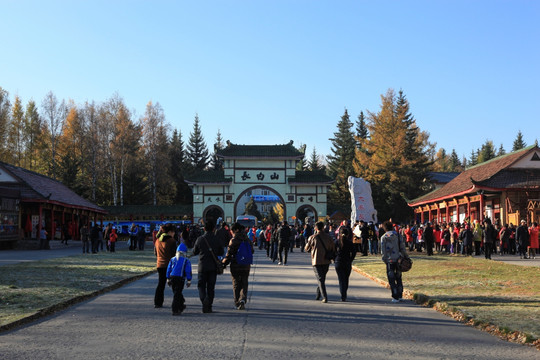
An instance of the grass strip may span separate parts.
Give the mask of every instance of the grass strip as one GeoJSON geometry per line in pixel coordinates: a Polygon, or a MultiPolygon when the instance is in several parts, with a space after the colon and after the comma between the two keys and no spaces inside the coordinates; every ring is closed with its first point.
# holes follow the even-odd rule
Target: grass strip
{"type": "Polygon", "coordinates": [[[101,253],[89,255],[78,255],[60,258],[2,266],[0,268],[0,331],[10,329],[99,294],[115,289],[127,282],[135,280],[155,271],[155,257],[151,251],[139,252],[120,251],[115,253],[101,253]]]}
{"type": "MultiPolygon", "coordinates": [[[[407,297],[413,298],[417,303],[432,307],[460,321],[492,333],[510,341],[532,344],[540,349],[540,272],[540,268],[514,265],[472,257],[440,255],[430,256],[412,253],[411,257],[414,263],[411,271],[402,274],[407,297]]],[[[357,257],[354,264],[358,271],[387,287],[386,267],[379,257],[357,257]]]]}

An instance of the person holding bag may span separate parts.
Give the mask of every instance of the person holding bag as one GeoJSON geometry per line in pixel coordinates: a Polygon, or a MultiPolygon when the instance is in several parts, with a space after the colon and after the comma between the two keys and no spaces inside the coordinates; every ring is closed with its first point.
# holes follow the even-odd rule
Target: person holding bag
{"type": "Polygon", "coordinates": [[[335,254],[335,245],[330,235],[324,232],[324,222],[317,222],[315,226],[315,231],[314,235],[310,236],[304,250],[311,253],[312,263],[318,285],[316,293],[316,300],[320,300],[322,295],[322,302],[327,304],[327,295],[325,283],[326,277],[331,261],[331,254],[335,254]]]}
{"type": "Polygon", "coordinates": [[[408,258],[405,245],[398,235],[394,230],[393,225],[390,221],[383,222],[383,228],[385,233],[381,238],[382,261],[386,264],[388,283],[389,283],[392,295],[392,302],[401,302],[403,292],[402,273],[397,260],[402,256],[408,258]]]}
{"type": "Polygon", "coordinates": [[[220,243],[214,232],[215,224],[211,221],[207,221],[204,226],[205,234],[196,239],[193,249],[193,255],[199,255],[198,270],[198,285],[199,297],[202,302],[202,313],[212,313],[212,306],[215,294],[215,287],[217,279],[218,269],[222,271],[221,263],[217,259],[218,256],[223,256],[223,248],[220,243]]]}

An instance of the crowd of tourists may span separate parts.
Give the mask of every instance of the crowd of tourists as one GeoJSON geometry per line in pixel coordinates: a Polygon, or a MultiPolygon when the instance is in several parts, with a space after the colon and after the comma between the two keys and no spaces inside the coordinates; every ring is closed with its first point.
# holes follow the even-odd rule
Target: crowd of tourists
{"type": "Polygon", "coordinates": [[[494,225],[488,217],[481,222],[479,220],[437,224],[439,223],[413,224],[402,226],[399,230],[400,235],[404,238],[410,251],[425,252],[429,255],[433,255],[434,251],[441,254],[457,254],[473,256],[480,256],[484,255],[486,259],[491,259],[491,254],[506,255],[518,255],[523,259],[535,259],[539,246],[539,232],[540,228],[536,222],[529,225],[523,219],[517,227],[512,224],[501,224],[497,222],[494,225]]]}
{"type": "Polygon", "coordinates": [[[190,256],[199,255],[197,287],[204,314],[212,312],[217,275],[223,272],[224,266],[229,266],[232,278],[234,307],[239,310],[243,310],[247,301],[248,280],[253,257],[254,248],[264,251],[269,261],[279,266],[287,266],[288,255],[296,250],[309,253],[316,280],[315,299],[327,303],[326,277],[332,262],[338,278],[341,300],[346,302],[353,259],[357,256],[381,256],[385,264],[393,302],[401,302],[403,290],[401,271],[397,261],[401,257],[409,258],[407,251],[424,252],[428,255],[439,254],[483,255],[489,260],[494,253],[502,255],[518,255],[522,258],[535,258],[538,247],[539,227],[535,222],[529,226],[522,220],[519,226],[492,224],[488,218],[481,222],[477,221],[457,223],[435,223],[398,225],[390,221],[380,224],[361,221],[352,225],[346,220],[339,224],[307,221],[302,225],[290,225],[285,221],[272,225],[260,226],[247,229],[236,222],[232,226],[222,222],[217,227],[209,220],[202,229],[199,225],[179,226],[167,224],[154,234],[159,279],[154,301],[155,308],[163,307],[164,292],[167,282],[172,287],[174,295],[172,310],[174,315],[178,315],[186,308],[182,292],[183,286],[190,286],[192,278],[190,256]]]}

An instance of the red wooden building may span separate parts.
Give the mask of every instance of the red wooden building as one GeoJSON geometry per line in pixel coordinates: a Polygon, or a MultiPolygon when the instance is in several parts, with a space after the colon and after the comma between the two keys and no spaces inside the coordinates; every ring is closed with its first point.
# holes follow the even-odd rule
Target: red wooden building
{"type": "Polygon", "coordinates": [[[34,172],[15,166],[0,162],[0,243],[13,243],[22,238],[36,238],[44,226],[50,239],[64,238],[67,232],[75,239],[79,239],[79,230],[82,224],[93,221],[100,222],[107,211],[78,195],[58,181],[34,172]]]}
{"type": "Polygon", "coordinates": [[[540,147],[534,145],[515,152],[498,157],[467,169],[444,186],[409,202],[415,213],[417,221],[424,223],[428,221],[433,222],[462,222],[466,219],[482,221],[486,216],[494,222],[519,224],[521,218],[530,222],[539,221],[540,211],[540,147]]]}

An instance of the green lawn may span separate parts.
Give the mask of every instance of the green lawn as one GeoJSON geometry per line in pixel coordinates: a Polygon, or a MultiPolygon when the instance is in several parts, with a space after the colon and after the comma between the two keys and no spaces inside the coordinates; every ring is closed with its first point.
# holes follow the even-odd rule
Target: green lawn
{"type": "MultiPolygon", "coordinates": [[[[451,314],[460,320],[484,327],[509,338],[521,337],[513,340],[532,342],[540,337],[540,268],[536,267],[517,266],[495,261],[488,261],[482,258],[459,256],[438,255],[430,256],[411,254],[414,263],[412,270],[403,274],[404,287],[412,293],[418,302],[427,303],[451,314]]],[[[357,257],[354,264],[357,268],[374,277],[386,281],[386,269],[380,257],[357,257]]]]}
{"type": "Polygon", "coordinates": [[[62,258],[8,265],[0,267],[0,329],[15,321],[31,316],[55,306],[65,306],[74,300],[115,285],[122,281],[147,273],[155,269],[155,257],[151,251],[137,252],[120,251],[115,253],[103,253],[88,255],[79,255],[62,258]]]}

